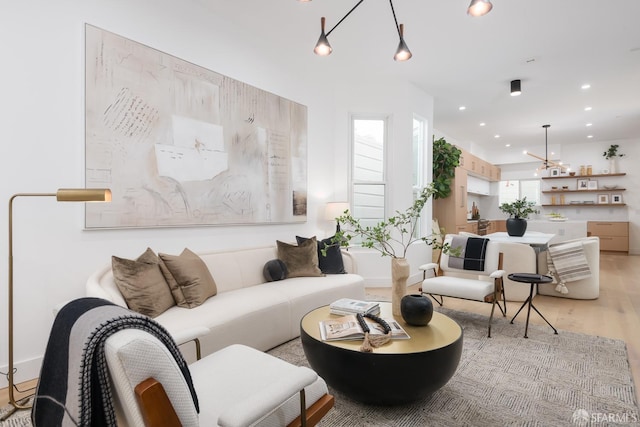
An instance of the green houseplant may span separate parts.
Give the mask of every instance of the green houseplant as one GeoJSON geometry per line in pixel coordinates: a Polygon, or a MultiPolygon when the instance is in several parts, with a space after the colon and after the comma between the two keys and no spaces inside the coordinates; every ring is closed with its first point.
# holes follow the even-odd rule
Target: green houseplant
{"type": "Polygon", "coordinates": [[[442,245],[437,236],[420,237],[416,235],[416,228],[423,209],[429,198],[433,196],[436,191],[433,182],[429,186],[425,187],[410,207],[403,212],[397,211],[394,215],[371,226],[361,224],[360,219],[354,218],[349,211],[345,211],[342,215],[336,218],[340,228],[332,239],[333,243],[348,247],[353,237],[359,237],[361,246],[376,250],[383,256],[391,256],[392,274],[392,305],[394,315],[400,315],[400,302],[406,291],[406,281],[409,275],[409,265],[405,258],[410,244],[420,241],[449,253],[449,245],[442,245]]]}
{"type": "Polygon", "coordinates": [[[433,141],[433,178],[434,192],[433,196],[435,200],[448,197],[451,192],[451,182],[455,175],[455,169],[460,163],[461,150],[450,144],[443,138],[433,141]]]}
{"type": "Polygon", "coordinates": [[[607,160],[609,160],[609,173],[617,173],[617,159],[625,156],[626,154],[618,153],[619,145],[617,144],[612,144],[605,152],[604,150],[603,157],[607,160]]]}
{"type": "Polygon", "coordinates": [[[518,199],[511,203],[504,203],[499,206],[500,210],[510,215],[506,223],[507,231],[510,236],[522,236],[526,232],[527,224],[526,219],[528,219],[529,215],[540,212],[535,208],[535,202],[527,201],[525,196],[524,198],[518,199]]]}

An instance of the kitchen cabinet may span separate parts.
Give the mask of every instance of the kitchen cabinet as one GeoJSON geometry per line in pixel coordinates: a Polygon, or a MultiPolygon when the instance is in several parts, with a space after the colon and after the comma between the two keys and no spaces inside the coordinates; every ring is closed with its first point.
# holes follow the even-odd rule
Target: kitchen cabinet
{"type": "Polygon", "coordinates": [[[467,193],[471,193],[479,195],[490,195],[490,182],[486,180],[469,175],[467,178],[467,193]]]}
{"type": "Polygon", "coordinates": [[[587,223],[587,236],[598,236],[600,240],[600,251],[612,251],[629,252],[629,222],[589,221],[587,223]]]}
{"type": "Polygon", "coordinates": [[[456,147],[461,150],[460,162],[459,167],[463,168],[471,175],[494,182],[500,180],[500,168],[478,157],[459,147],[456,147]]]}
{"type": "Polygon", "coordinates": [[[455,234],[461,231],[466,231],[467,223],[467,170],[458,166],[455,170],[455,176],[451,185],[451,193],[448,198],[440,199],[434,199],[433,204],[433,217],[438,219],[440,227],[444,229],[445,233],[451,233],[455,234]]]}

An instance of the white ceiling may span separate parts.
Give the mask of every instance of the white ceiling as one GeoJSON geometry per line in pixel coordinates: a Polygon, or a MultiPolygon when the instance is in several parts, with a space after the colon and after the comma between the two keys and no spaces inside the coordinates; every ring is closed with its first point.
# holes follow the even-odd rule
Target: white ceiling
{"type": "Polygon", "coordinates": [[[398,40],[389,3],[385,0],[366,0],[328,37],[334,52],[328,57],[319,58],[311,52],[320,33],[320,16],[327,16],[327,32],[358,0],[315,0],[306,3],[293,0],[199,0],[215,13],[223,14],[262,40],[286,46],[282,54],[294,55],[311,66],[331,69],[333,75],[358,75],[373,70],[384,79],[402,78],[412,82],[435,97],[435,128],[462,143],[488,150],[510,143],[513,149],[524,149],[544,143],[544,124],[549,124],[549,144],[564,144],[631,139],[640,144],[640,0],[493,0],[493,10],[483,17],[473,18],[465,13],[470,0],[395,0],[394,5],[399,23],[405,23],[405,39],[414,56],[407,62],[397,63],[392,59],[398,40]],[[522,96],[512,98],[509,93],[510,80],[522,80],[522,96]],[[592,85],[587,91],[580,88],[585,82],[592,85]]]}

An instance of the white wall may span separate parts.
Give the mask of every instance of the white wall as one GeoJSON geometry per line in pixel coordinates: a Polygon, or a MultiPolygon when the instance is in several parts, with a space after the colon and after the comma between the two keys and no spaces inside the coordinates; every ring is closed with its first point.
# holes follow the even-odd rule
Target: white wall
{"type": "MultiPolygon", "coordinates": [[[[345,73],[334,58],[332,62],[280,48],[292,36],[285,31],[252,34],[247,15],[227,16],[221,10],[236,7],[235,3],[157,0],[63,0],[57,1],[34,0],[14,3],[4,7],[0,19],[4,66],[0,68],[2,86],[3,148],[0,164],[3,180],[0,199],[6,201],[17,192],[52,192],[61,187],[84,187],[84,23],[88,23],[308,106],[308,223],[240,227],[236,226],[157,229],[83,231],[83,204],[62,204],[46,198],[18,198],[14,206],[15,344],[16,381],[37,377],[56,305],[84,295],[84,282],[94,270],[110,262],[111,255],[134,258],[148,247],[168,253],[179,253],[185,246],[197,251],[270,245],[276,240],[294,240],[296,235],[328,235],[333,226],[323,220],[322,212],[327,201],[343,200],[347,197],[348,112],[383,112],[393,116],[391,163],[391,209],[405,209],[410,203],[411,130],[411,114],[415,112],[433,122],[433,99],[407,83],[389,81],[368,69],[364,79],[361,72],[345,73]]],[[[6,280],[1,280],[0,293],[0,371],[6,371],[7,357],[6,280]]],[[[0,259],[8,259],[7,245],[0,245],[0,259]]],[[[0,241],[7,242],[7,227],[0,227],[0,241]]],[[[0,277],[7,277],[7,264],[0,263],[0,277]]],[[[8,224],[7,211],[0,211],[0,223],[8,224]]],[[[291,16],[271,24],[282,27],[291,16]]],[[[284,7],[298,8],[297,1],[284,7]]],[[[2,376],[0,388],[7,384],[2,376]]]]}

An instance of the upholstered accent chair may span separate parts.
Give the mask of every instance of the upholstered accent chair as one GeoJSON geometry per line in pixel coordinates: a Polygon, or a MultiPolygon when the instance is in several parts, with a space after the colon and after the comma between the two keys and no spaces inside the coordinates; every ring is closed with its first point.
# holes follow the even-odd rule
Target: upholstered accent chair
{"type": "Polygon", "coordinates": [[[492,304],[488,325],[488,336],[491,337],[491,325],[496,304],[504,316],[506,316],[506,299],[503,284],[503,277],[506,273],[502,268],[502,261],[503,255],[500,251],[500,244],[487,239],[447,234],[444,239],[444,243],[451,245],[454,241],[454,236],[470,239],[482,239],[486,245],[482,264],[475,265],[475,269],[467,269],[467,263],[461,264],[449,259],[454,258],[465,258],[464,247],[459,257],[454,257],[447,253],[442,252],[438,263],[429,263],[418,267],[430,276],[424,279],[420,288],[422,293],[432,296],[442,306],[444,302],[443,297],[451,297],[490,303],[492,304]],[[440,299],[435,297],[440,295],[440,299]]]}
{"type": "Polygon", "coordinates": [[[105,354],[112,383],[118,425],[139,426],[286,426],[315,425],[333,406],[333,396],[328,394],[326,383],[313,371],[304,367],[298,367],[262,352],[243,345],[231,345],[213,353],[188,366],[200,408],[198,413],[183,374],[167,349],[157,338],[143,330],[135,329],[125,329],[110,336],[105,343],[105,354]]]}

